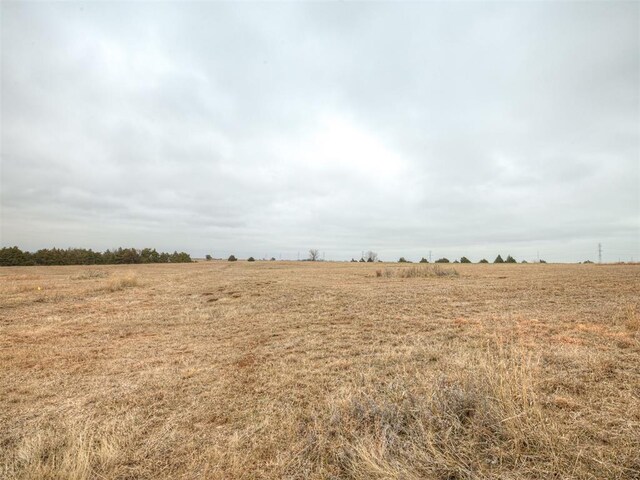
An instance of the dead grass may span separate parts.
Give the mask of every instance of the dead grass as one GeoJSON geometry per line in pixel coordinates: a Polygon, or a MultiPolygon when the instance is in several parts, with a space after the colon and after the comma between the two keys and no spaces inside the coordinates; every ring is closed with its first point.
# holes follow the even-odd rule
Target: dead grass
{"type": "Polygon", "coordinates": [[[457,277],[458,273],[456,269],[452,268],[444,268],[439,265],[430,265],[426,266],[419,266],[403,267],[394,269],[390,268],[381,269],[377,269],[375,273],[376,277],[393,278],[391,277],[406,278],[419,278],[442,277],[457,277]]]}
{"type": "Polygon", "coordinates": [[[111,292],[114,292],[122,290],[126,288],[137,287],[139,284],[137,277],[133,273],[129,273],[124,276],[119,277],[111,279],[107,284],[106,289],[111,292]]]}
{"type": "Polygon", "coordinates": [[[29,267],[0,269],[0,475],[10,479],[70,478],[357,479],[640,479],[640,458],[637,447],[640,428],[640,342],[637,307],[640,303],[640,266],[457,265],[455,281],[415,266],[385,265],[381,280],[375,278],[377,265],[269,262],[228,266],[227,262],[206,262],[184,265],[101,266],[106,275],[95,276],[85,267],[29,267]],[[400,273],[416,268],[419,274],[400,273]]]}
{"type": "Polygon", "coordinates": [[[106,278],[109,274],[106,270],[92,269],[94,270],[88,269],[90,270],[84,270],[76,274],[72,275],[71,279],[78,280],[97,279],[102,278],[106,278]]]}

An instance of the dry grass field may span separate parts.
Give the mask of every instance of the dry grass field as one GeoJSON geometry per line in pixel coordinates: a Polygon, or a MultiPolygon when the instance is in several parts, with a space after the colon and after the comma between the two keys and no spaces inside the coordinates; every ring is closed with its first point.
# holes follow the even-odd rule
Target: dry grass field
{"type": "Polygon", "coordinates": [[[336,479],[640,479],[640,265],[443,265],[444,274],[455,267],[457,275],[436,274],[433,270],[402,272],[417,265],[289,262],[201,262],[196,264],[83,267],[26,267],[0,268],[0,478],[87,478],[336,479]]]}

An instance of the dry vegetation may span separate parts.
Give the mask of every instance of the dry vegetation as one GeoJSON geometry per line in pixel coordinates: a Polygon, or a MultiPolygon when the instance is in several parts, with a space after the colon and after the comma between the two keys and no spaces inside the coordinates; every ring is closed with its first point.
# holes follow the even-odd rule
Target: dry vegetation
{"type": "Polygon", "coordinates": [[[198,478],[227,479],[278,478],[357,479],[640,479],[640,266],[554,265],[455,265],[456,275],[438,275],[432,268],[387,266],[360,264],[261,262],[204,262],[199,264],[85,267],[21,267],[0,269],[0,478],[198,478]]]}

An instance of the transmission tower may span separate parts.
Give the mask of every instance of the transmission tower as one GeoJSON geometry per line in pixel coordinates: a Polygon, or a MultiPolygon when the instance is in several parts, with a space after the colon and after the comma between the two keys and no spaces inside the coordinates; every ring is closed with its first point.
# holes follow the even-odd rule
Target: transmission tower
{"type": "Polygon", "coordinates": [[[598,245],[598,263],[602,263],[602,246],[600,242],[598,245]]]}

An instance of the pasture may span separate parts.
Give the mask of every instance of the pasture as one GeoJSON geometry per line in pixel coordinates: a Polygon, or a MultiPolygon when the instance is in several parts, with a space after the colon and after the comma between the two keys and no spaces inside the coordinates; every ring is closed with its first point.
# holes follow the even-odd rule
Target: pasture
{"type": "Polygon", "coordinates": [[[445,265],[441,270],[458,274],[436,274],[432,266],[317,262],[215,261],[190,264],[48,267],[7,267],[0,270],[0,478],[91,479],[95,478],[328,479],[640,479],[640,265],[445,265]]]}

